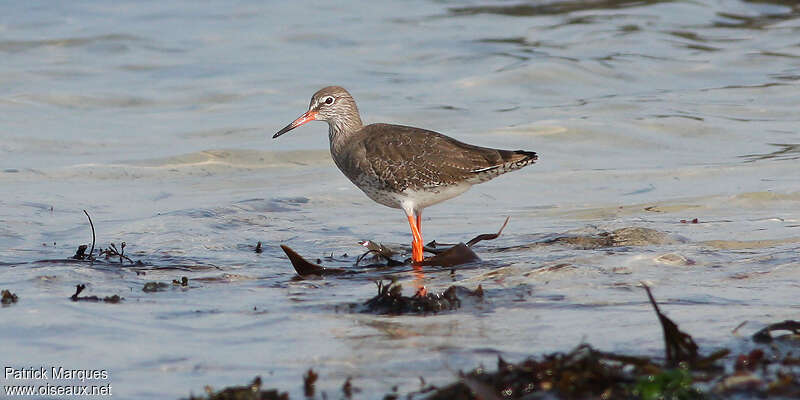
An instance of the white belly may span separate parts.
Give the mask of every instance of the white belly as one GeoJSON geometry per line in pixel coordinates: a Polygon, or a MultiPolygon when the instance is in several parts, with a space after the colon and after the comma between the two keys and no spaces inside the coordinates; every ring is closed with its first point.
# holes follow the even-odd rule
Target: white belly
{"type": "Polygon", "coordinates": [[[465,183],[461,183],[463,184],[446,186],[425,190],[417,190],[407,189],[401,192],[390,192],[373,189],[369,187],[360,187],[368,197],[375,201],[388,207],[405,209],[409,207],[416,210],[420,210],[429,206],[439,203],[457,196],[467,191],[473,185],[465,183]]]}

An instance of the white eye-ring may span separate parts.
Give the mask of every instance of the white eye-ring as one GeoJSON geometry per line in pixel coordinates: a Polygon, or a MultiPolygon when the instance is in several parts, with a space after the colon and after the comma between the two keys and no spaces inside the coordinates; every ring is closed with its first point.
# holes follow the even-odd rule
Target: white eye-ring
{"type": "Polygon", "coordinates": [[[324,104],[330,105],[331,104],[334,102],[334,98],[331,96],[327,96],[327,97],[323,99],[324,104]]]}

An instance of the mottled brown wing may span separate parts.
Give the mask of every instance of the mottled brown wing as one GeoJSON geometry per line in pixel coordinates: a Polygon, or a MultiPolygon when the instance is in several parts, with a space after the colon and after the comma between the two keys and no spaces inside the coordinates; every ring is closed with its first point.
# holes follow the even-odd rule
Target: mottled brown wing
{"type": "Polygon", "coordinates": [[[367,162],[374,174],[389,189],[399,191],[409,188],[418,189],[438,187],[464,183],[478,183],[492,178],[502,173],[533,163],[536,159],[535,153],[529,152],[501,150],[470,145],[435,132],[413,127],[382,124],[372,124],[363,129],[363,144],[367,162]]]}

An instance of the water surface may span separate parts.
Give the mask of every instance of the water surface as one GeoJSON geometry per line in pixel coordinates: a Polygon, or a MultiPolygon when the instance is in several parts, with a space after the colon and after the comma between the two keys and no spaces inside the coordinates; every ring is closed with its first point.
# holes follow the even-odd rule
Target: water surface
{"type": "MultiPolygon", "coordinates": [[[[800,176],[797,172],[800,60],[800,10],[793,2],[769,1],[419,1],[399,3],[107,2],[87,1],[58,4],[31,2],[0,5],[0,287],[18,294],[20,302],[4,309],[0,348],[5,365],[108,369],[116,395],[126,398],[178,398],[202,392],[204,386],[240,385],[260,374],[265,384],[301,396],[301,376],[310,366],[320,373],[319,389],[335,395],[348,376],[365,398],[379,398],[396,385],[401,393],[419,389],[419,375],[435,385],[452,381],[458,370],[544,352],[568,350],[584,340],[604,350],[657,355],[661,353],[661,330],[638,283],[648,281],[667,313],[707,349],[734,345],[766,323],[796,317],[800,236],[800,176]],[[480,145],[538,151],[540,163],[474,188],[463,196],[424,211],[424,238],[453,243],[496,230],[507,215],[512,219],[501,238],[475,247],[484,262],[460,270],[430,269],[424,283],[433,291],[455,284],[488,290],[484,306],[430,316],[378,316],[348,312],[346,305],[375,295],[374,274],[299,281],[278,245],[284,243],[312,259],[335,255],[327,265],[349,267],[366,239],[402,247],[411,241],[404,215],[366,199],[331,163],[324,123],[309,124],[273,141],[270,135],[303,112],[313,91],[330,83],[346,86],[356,98],[365,121],[422,126],[480,145]],[[670,243],[588,250],[565,246],[528,246],[561,234],[588,235],[628,227],[644,227],[669,234],[670,243]],[[93,216],[99,248],[126,241],[126,254],[147,267],[40,261],[66,258],[92,239],[83,209],[93,216]],[[121,304],[69,302],[78,283],[88,284],[87,295],[125,297],[121,304]],[[190,286],[147,294],[140,289],[149,281],[167,282],[187,275],[190,286]],[[263,254],[251,251],[257,241],[264,242],[263,254]]],[[[411,294],[415,275],[397,268],[386,273],[398,279],[411,294]]]]}

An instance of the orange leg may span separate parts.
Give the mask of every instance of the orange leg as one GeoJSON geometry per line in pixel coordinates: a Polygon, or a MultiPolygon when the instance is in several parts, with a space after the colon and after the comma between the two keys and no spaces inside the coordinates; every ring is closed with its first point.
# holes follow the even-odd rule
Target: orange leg
{"type": "MultiPolygon", "coordinates": [[[[413,262],[421,262],[424,258],[423,254],[424,252],[424,244],[421,233],[421,211],[416,212],[416,234],[415,232],[415,225],[410,223],[414,220],[409,216],[409,221],[412,228],[412,234],[415,238],[412,242],[412,258],[413,262]]],[[[415,264],[413,273],[415,277],[415,286],[417,286],[417,290],[416,295],[421,296],[427,296],[427,290],[424,285],[425,275],[421,266],[415,264]]]]}
{"type": "Polygon", "coordinates": [[[420,254],[423,255],[424,253],[424,242],[422,241],[422,237],[421,230],[422,232],[421,221],[421,211],[416,212],[416,220],[417,228],[420,234],[419,236],[420,240],[419,241],[420,249],[420,254]]]}
{"type": "Polygon", "coordinates": [[[411,229],[413,238],[412,245],[412,262],[419,262],[423,261],[423,241],[419,226],[417,221],[419,221],[419,215],[417,216],[417,220],[416,222],[414,216],[410,215],[409,214],[408,219],[411,229]]]}

